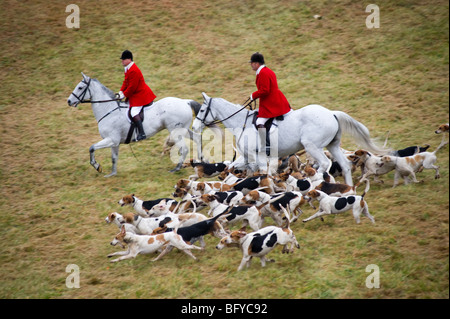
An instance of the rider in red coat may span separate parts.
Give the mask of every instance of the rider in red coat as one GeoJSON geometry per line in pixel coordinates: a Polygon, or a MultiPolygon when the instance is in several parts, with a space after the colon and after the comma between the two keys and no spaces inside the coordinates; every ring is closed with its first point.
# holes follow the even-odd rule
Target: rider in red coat
{"type": "Polygon", "coordinates": [[[256,85],[258,90],[254,92],[250,95],[250,99],[253,100],[260,99],[258,117],[256,121],[256,125],[259,133],[261,145],[266,145],[266,155],[270,155],[270,143],[269,132],[266,131],[265,125],[268,120],[288,113],[291,109],[289,103],[283,93],[279,90],[275,73],[272,70],[265,66],[263,55],[256,51],[251,57],[250,63],[253,70],[256,71],[256,85]]]}
{"type": "Polygon", "coordinates": [[[145,82],[141,71],[133,61],[133,56],[131,52],[126,49],[122,54],[121,58],[122,60],[122,64],[125,69],[125,77],[122,86],[118,95],[120,99],[125,97],[128,99],[130,108],[130,114],[133,121],[136,125],[139,132],[135,140],[139,141],[146,138],[146,136],[142,124],[142,120],[139,115],[140,112],[143,106],[151,104],[156,97],[156,96],[145,82]]]}
{"type": "Polygon", "coordinates": [[[258,90],[251,94],[251,99],[253,100],[260,99],[257,125],[264,125],[267,120],[288,113],[291,109],[289,103],[283,93],[279,90],[275,73],[270,69],[264,65],[264,59],[263,55],[257,52],[258,53],[253,54],[250,61],[252,69],[256,72],[256,85],[258,90]]]}

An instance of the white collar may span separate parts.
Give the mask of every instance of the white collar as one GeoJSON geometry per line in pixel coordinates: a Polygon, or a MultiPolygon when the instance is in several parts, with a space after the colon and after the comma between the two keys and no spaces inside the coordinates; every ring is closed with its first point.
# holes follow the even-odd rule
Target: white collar
{"type": "Polygon", "coordinates": [[[262,65],[257,69],[256,74],[257,75],[260,73],[261,69],[265,67],[265,65],[262,65]]]}
{"type": "Polygon", "coordinates": [[[124,68],[125,73],[131,68],[134,63],[133,61],[131,62],[125,67],[124,68]]]}

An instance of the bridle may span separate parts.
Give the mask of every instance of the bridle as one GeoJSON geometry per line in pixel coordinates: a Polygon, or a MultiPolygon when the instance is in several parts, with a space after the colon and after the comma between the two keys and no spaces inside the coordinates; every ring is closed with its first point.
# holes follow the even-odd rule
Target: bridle
{"type": "Polygon", "coordinates": [[[116,98],[107,100],[103,100],[93,101],[89,99],[90,100],[84,100],[85,95],[89,92],[90,96],[91,94],[89,87],[91,82],[91,78],[88,78],[90,79],[86,82],[84,78],[81,82],[86,84],[86,88],[84,90],[80,95],[76,95],[76,94],[72,92],[71,95],[75,96],[75,98],[77,98],[79,104],[88,103],[103,103],[115,101],[119,101],[122,99],[116,98]]]}
{"type": "Polygon", "coordinates": [[[86,84],[86,86],[84,90],[81,94],[78,95],[73,92],[70,94],[72,95],[78,100],[76,104],[91,103],[98,103],[117,102],[117,107],[104,115],[103,117],[98,120],[98,123],[113,112],[121,108],[128,108],[126,107],[121,107],[119,101],[122,99],[117,98],[106,100],[102,100],[92,101],[91,99],[87,100],[83,99],[89,91],[89,93],[90,97],[92,95],[90,91],[89,87],[91,83],[91,78],[87,79],[89,80],[87,82],[83,77],[82,83],[86,84]]]}
{"type": "Polygon", "coordinates": [[[250,106],[250,110],[252,110],[252,106],[250,105],[254,102],[256,105],[256,101],[252,100],[249,98],[245,101],[243,105],[240,109],[224,119],[215,120],[209,123],[206,123],[206,119],[207,117],[211,111],[211,106],[213,98],[210,98],[208,105],[205,112],[205,117],[204,115],[203,119],[199,118],[197,113],[196,119],[198,119],[203,124],[207,127],[217,124],[229,119],[243,110],[248,106],[250,106]]]}
{"type": "MultiPolygon", "coordinates": [[[[256,101],[249,98],[244,102],[242,107],[240,109],[224,119],[219,120],[215,120],[209,123],[206,123],[206,119],[209,114],[211,111],[211,106],[213,98],[210,98],[207,108],[205,112],[205,117],[204,115],[203,119],[199,118],[197,113],[196,119],[198,119],[203,124],[207,127],[217,124],[229,119],[243,110],[248,106],[251,108],[247,111],[247,115],[244,123],[243,128],[239,137],[236,142],[239,143],[240,137],[241,139],[243,133],[246,126],[250,111],[251,110],[253,110],[251,104],[254,103],[256,108],[256,101]]],[[[236,149],[234,152],[233,158],[233,162],[235,161],[236,157],[236,149]]],[[[203,144],[202,142],[201,145],[203,144]]]]}

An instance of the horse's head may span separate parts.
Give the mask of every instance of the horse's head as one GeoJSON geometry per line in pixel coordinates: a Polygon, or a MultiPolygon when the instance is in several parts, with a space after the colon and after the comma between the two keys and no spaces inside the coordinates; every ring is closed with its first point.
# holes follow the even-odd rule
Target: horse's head
{"type": "Polygon", "coordinates": [[[79,103],[80,103],[91,98],[91,94],[89,88],[89,86],[91,82],[91,78],[90,78],[83,73],[81,73],[83,77],[83,78],[77,85],[69,97],[67,101],[69,106],[77,107],[79,103]]]}
{"type": "Polygon", "coordinates": [[[210,98],[207,94],[203,92],[202,94],[204,99],[203,103],[196,117],[193,122],[192,126],[192,130],[197,133],[201,133],[203,129],[207,126],[207,123],[210,123],[214,121],[213,115],[211,113],[211,102],[212,98],[210,98]]]}

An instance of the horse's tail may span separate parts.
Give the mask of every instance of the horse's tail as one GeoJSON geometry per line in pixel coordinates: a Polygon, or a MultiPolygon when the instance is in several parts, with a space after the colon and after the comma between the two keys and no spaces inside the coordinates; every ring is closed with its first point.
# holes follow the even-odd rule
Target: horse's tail
{"type": "Polygon", "coordinates": [[[199,112],[202,105],[203,104],[201,104],[194,100],[191,100],[188,102],[195,114],[195,116],[197,116],[199,112]]]}
{"type": "Polygon", "coordinates": [[[386,148],[381,147],[375,144],[375,142],[371,139],[369,131],[367,127],[350,116],[344,112],[338,111],[332,111],[333,115],[337,118],[339,125],[343,133],[346,133],[351,135],[359,146],[366,150],[379,155],[384,155],[388,154],[391,150],[386,148]]]}

